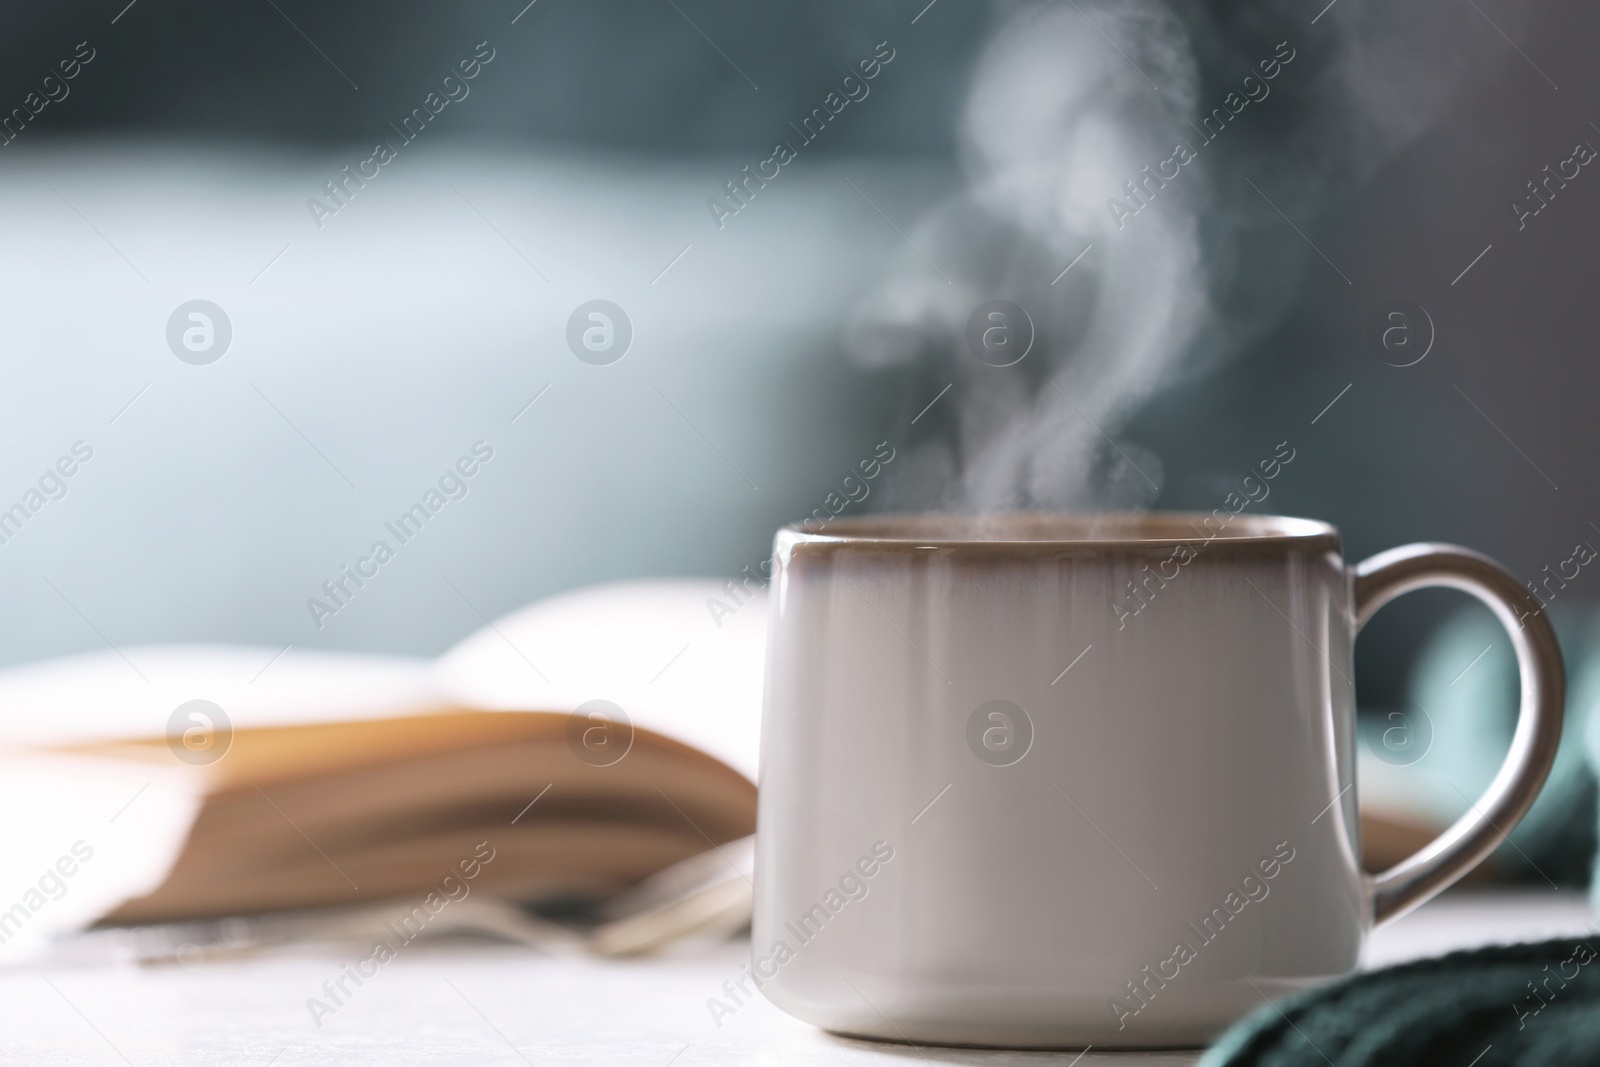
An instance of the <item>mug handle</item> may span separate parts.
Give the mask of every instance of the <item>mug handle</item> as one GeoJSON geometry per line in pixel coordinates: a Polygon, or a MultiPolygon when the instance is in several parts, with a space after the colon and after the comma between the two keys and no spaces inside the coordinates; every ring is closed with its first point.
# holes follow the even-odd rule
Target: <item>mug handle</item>
{"type": "Polygon", "coordinates": [[[1453,884],[1489,855],[1532,805],[1552,766],[1561,737],[1565,692],[1565,675],[1558,641],[1541,605],[1505,568],[1478,552],[1448,544],[1420,543],[1389,549],[1356,565],[1353,583],[1357,633],[1378,609],[1402,594],[1425,587],[1450,587],[1470,594],[1490,608],[1505,629],[1516,654],[1521,684],[1519,716],[1508,754],[1486,791],[1458,820],[1425,848],[1369,881],[1376,925],[1401,916],[1453,884]]]}

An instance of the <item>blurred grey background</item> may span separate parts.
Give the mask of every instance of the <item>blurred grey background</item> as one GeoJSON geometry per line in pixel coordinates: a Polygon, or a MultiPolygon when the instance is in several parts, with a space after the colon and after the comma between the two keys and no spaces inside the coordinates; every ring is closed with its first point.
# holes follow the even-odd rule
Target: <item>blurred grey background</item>
{"type": "MultiPolygon", "coordinates": [[[[1196,121],[1285,39],[1298,57],[1198,162],[1209,192],[1189,203],[1217,308],[1146,390],[1107,408],[1108,430],[1155,477],[1139,505],[1209,510],[1281,440],[1297,451],[1263,508],[1336,522],[1352,559],[1409,539],[1452,540],[1488,551],[1528,580],[1596,537],[1591,282],[1600,182],[1586,167],[1521,231],[1511,202],[1584,139],[1600,145],[1593,50],[1600,13],[1575,1],[1424,3],[1397,15],[1365,0],[1268,4],[1246,11],[1184,0],[1163,6],[1186,32],[1193,60],[1135,46],[1137,22],[1104,6],[901,0],[740,5],[718,1],[407,4],[114,2],[15,6],[0,17],[0,112],[23,107],[28,121],[0,151],[5,383],[0,399],[0,508],[12,506],[80,439],[94,455],[0,547],[0,661],[164,640],[434,653],[499,614],[541,596],[599,580],[655,575],[732,575],[765,556],[775,526],[810,513],[881,440],[902,456],[860,507],[961,505],[915,479],[914,455],[960,455],[985,366],[926,334],[899,360],[863,359],[857,336],[908,269],[949,287],[953,323],[991,296],[1018,300],[1044,324],[1094,299],[1095,257],[1047,285],[1068,260],[1020,214],[1002,249],[1045,250],[1033,283],[969,262],[938,219],[974,180],[973,71],[1007,66],[994,40],[1043,9],[1074,50],[1036,77],[1071,81],[1079,55],[1098,54],[1097,80],[1040,122],[1156,89],[1171,118],[1187,106],[1155,70],[1192,83],[1196,121]],[[793,130],[882,41],[895,58],[751,204],[719,229],[706,201],[793,130]],[[495,456],[320,629],[305,603],[359,558],[480,439],[495,456]],[[392,131],[482,41],[495,57],[397,158],[319,229],[305,203],[392,131]],[[568,316],[592,298],[621,305],[635,336],[620,363],[592,367],[568,350],[568,316]],[[204,367],[177,360],[165,340],[169,315],[193,298],[216,302],[233,326],[228,352],[204,367]],[[1426,358],[1410,367],[1367,342],[1370,320],[1397,299],[1424,307],[1436,337],[1426,358]],[[95,55],[37,115],[26,101],[87,40],[95,55]],[[1243,329],[1232,310],[1265,288],[1280,294],[1243,329]]],[[[1363,700],[1397,704],[1405,664],[1450,596],[1439,593],[1385,610],[1360,646],[1363,700]]],[[[1600,577],[1584,572],[1560,596],[1595,601],[1600,577]]]]}

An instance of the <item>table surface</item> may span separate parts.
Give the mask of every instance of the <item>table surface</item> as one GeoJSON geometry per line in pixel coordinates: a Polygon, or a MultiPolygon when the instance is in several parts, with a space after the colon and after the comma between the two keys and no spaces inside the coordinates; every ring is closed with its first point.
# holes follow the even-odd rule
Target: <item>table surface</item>
{"type": "MultiPolygon", "coordinates": [[[[456,941],[410,945],[316,1026],[306,1003],[355,956],[331,948],[280,950],[228,961],[187,966],[39,966],[0,972],[0,1064],[193,1064],[257,1067],[345,1064],[405,1065],[626,1064],[644,1067],[700,1067],[723,1064],[968,1065],[1073,1064],[1079,1053],[1027,1053],[885,1045],[832,1037],[790,1018],[759,998],[715,1025],[705,1004],[746,957],[747,942],[734,942],[685,958],[623,962],[551,957],[521,946],[456,941]]],[[[1456,892],[1377,932],[1368,947],[1368,964],[1376,966],[1473,945],[1571,935],[1594,930],[1586,900],[1578,894],[1456,892]]],[[[1200,1052],[1104,1053],[1094,1049],[1081,1059],[1081,1067],[1107,1063],[1169,1067],[1194,1063],[1200,1052]]]]}

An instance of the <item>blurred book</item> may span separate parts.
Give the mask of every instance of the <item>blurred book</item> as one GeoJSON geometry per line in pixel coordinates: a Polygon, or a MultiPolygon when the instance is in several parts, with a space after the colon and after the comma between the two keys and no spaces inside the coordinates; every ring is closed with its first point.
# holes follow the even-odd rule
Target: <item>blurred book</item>
{"type": "Polygon", "coordinates": [[[731,613],[722,584],[675,580],[603,586],[555,597],[491,623],[436,661],[236,647],[126,648],[0,671],[0,801],[20,828],[0,854],[0,956],[92,924],[167,923],[414,900],[442,910],[471,893],[504,901],[605,900],[663,870],[753,833],[765,609],[758,596],[731,613]]]}
{"type": "MultiPolygon", "coordinates": [[[[1431,819],[1427,814],[1414,808],[1380,801],[1364,802],[1361,817],[1362,853],[1363,868],[1370,873],[1377,873],[1397,865],[1420,852],[1443,832],[1449,824],[1431,819]]],[[[1476,882],[1487,874],[1476,870],[1467,876],[1476,882]]]]}
{"type": "MultiPolygon", "coordinates": [[[[445,900],[471,882],[469,890],[515,899],[607,896],[675,863],[753,832],[755,787],[744,776],[704,753],[654,732],[558,713],[448,710],[430,714],[235,731],[225,758],[163,780],[162,785],[197,795],[198,810],[173,865],[154,890],[121,903],[103,919],[118,923],[172,921],[364,902],[434,892],[445,900]],[[588,735],[599,759],[618,756],[615,763],[589,763],[573,752],[571,723],[588,735]]],[[[165,737],[75,747],[90,775],[103,759],[155,766],[174,760],[165,737]]]]}

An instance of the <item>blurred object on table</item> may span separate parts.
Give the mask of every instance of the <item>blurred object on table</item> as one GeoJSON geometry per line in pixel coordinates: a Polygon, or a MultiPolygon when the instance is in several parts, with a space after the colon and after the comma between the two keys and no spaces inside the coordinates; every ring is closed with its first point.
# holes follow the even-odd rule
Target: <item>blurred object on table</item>
{"type": "Polygon", "coordinates": [[[755,836],[751,836],[725,844],[668,868],[615,898],[606,906],[608,921],[593,932],[589,945],[603,955],[622,956],[643,955],[658,951],[692,937],[718,939],[750,926],[754,892],[755,836]]]}

